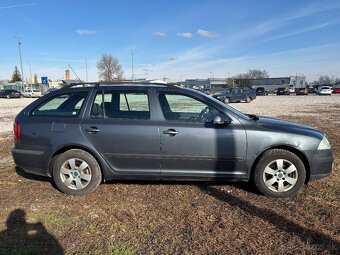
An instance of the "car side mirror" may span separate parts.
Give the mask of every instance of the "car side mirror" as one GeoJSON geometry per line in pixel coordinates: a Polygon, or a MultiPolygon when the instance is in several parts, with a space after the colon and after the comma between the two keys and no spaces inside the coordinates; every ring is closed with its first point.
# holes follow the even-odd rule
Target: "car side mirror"
{"type": "Polygon", "coordinates": [[[213,124],[220,125],[226,124],[230,124],[232,121],[227,115],[223,114],[219,114],[215,116],[213,120],[213,124]]]}

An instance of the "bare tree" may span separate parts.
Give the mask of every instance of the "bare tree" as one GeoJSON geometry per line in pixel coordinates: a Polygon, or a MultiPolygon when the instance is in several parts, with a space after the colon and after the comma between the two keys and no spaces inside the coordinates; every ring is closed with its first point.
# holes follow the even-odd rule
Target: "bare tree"
{"type": "Polygon", "coordinates": [[[253,69],[249,69],[248,72],[244,73],[237,74],[237,75],[232,77],[235,81],[238,86],[243,87],[251,85],[249,79],[257,79],[266,78],[270,78],[269,72],[265,70],[253,69]]]}
{"type": "Polygon", "coordinates": [[[103,54],[101,58],[97,63],[98,75],[99,73],[100,80],[104,81],[109,82],[116,80],[122,80],[124,72],[122,67],[117,58],[112,56],[111,54],[103,54]]]}

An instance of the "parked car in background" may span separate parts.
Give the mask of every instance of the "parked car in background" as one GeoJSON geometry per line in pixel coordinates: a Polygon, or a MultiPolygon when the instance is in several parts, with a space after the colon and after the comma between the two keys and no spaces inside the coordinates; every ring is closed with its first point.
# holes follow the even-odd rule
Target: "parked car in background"
{"type": "Polygon", "coordinates": [[[322,86],[318,94],[321,95],[330,95],[331,97],[332,92],[332,88],[328,86],[322,86]]]}
{"type": "Polygon", "coordinates": [[[227,104],[227,103],[234,102],[239,102],[244,101],[248,103],[249,103],[256,98],[256,93],[254,90],[247,88],[231,88],[224,90],[222,93],[213,95],[213,97],[227,104]]]}
{"type": "Polygon", "coordinates": [[[308,88],[308,92],[309,94],[314,93],[316,93],[316,91],[315,87],[312,86],[308,88]]]}
{"type": "Polygon", "coordinates": [[[252,181],[261,194],[276,197],[287,197],[296,194],[305,183],[327,177],[331,172],[334,159],[330,143],[324,133],[312,127],[287,121],[245,114],[203,93],[190,89],[185,89],[163,84],[103,84],[97,83],[82,87],[67,87],[51,93],[34,101],[17,115],[14,122],[14,145],[12,152],[15,164],[25,171],[34,174],[52,177],[57,187],[64,193],[74,195],[83,195],[94,191],[102,181],[109,180],[135,179],[140,180],[238,180],[247,182],[252,181]]]}
{"type": "Polygon", "coordinates": [[[332,91],[332,93],[340,93],[340,87],[334,87],[332,91]]]}
{"type": "Polygon", "coordinates": [[[5,90],[0,90],[0,97],[5,98],[19,98],[21,97],[21,93],[19,91],[11,89],[3,89],[5,90]]]}
{"type": "Polygon", "coordinates": [[[23,93],[23,96],[32,98],[33,97],[41,97],[42,95],[41,91],[37,89],[25,89],[23,93]]]}
{"type": "Polygon", "coordinates": [[[293,85],[289,85],[288,88],[289,93],[294,93],[295,91],[295,86],[293,85]]]}
{"type": "Polygon", "coordinates": [[[278,94],[276,95],[290,95],[290,94],[289,90],[283,87],[279,87],[281,88],[278,88],[276,93],[278,94]]]}
{"type": "Polygon", "coordinates": [[[296,95],[308,95],[309,93],[308,94],[308,89],[306,88],[297,88],[295,91],[296,95]]]}
{"type": "Polygon", "coordinates": [[[268,91],[263,87],[257,87],[256,90],[256,96],[264,96],[268,95],[268,91]]]}

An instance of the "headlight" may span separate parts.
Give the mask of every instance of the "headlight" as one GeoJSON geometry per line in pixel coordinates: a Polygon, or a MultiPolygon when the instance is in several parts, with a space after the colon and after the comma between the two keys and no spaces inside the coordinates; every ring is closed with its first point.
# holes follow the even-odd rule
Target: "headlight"
{"type": "Polygon", "coordinates": [[[324,137],[320,143],[318,147],[318,150],[326,150],[331,149],[331,146],[327,138],[326,137],[325,135],[324,137]]]}

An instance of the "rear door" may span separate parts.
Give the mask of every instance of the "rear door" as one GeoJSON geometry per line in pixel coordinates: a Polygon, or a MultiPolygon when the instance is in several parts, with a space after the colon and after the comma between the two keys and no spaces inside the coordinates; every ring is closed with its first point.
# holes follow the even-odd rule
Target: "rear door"
{"type": "Polygon", "coordinates": [[[158,127],[157,122],[150,98],[150,91],[138,89],[106,89],[98,90],[96,94],[87,116],[83,118],[81,125],[81,129],[84,136],[104,159],[115,173],[119,174],[144,175],[160,175],[160,147],[158,127]]]}

